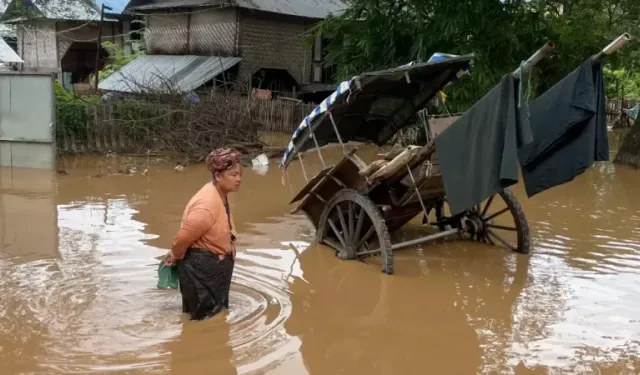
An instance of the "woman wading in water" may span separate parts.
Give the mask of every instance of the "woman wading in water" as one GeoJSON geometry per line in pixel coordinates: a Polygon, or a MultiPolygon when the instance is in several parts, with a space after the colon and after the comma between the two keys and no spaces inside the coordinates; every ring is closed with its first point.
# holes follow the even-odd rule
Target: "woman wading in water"
{"type": "Polygon", "coordinates": [[[227,197],[229,193],[238,191],[242,178],[242,155],[238,151],[231,149],[216,149],[207,156],[205,163],[208,170],[212,173],[213,181],[203,186],[191,199],[186,206],[179,231],[173,242],[172,248],[165,260],[166,265],[177,266],[180,290],[182,297],[183,312],[190,314],[191,320],[200,320],[212,317],[228,306],[229,293],[236,254],[235,243],[236,237],[227,197]]]}

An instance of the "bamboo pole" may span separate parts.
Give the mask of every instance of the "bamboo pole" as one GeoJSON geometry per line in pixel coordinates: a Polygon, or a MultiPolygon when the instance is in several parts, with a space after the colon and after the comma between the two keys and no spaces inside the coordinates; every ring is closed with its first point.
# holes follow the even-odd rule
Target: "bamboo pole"
{"type": "Polygon", "coordinates": [[[608,45],[604,47],[601,51],[592,57],[594,62],[600,62],[606,57],[616,52],[620,48],[624,46],[631,38],[630,34],[624,33],[618,37],[614,40],[608,45]]]}
{"type": "Polygon", "coordinates": [[[517,68],[513,73],[514,77],[519,79],[522,75],[526,73],[530,70],[540,61],[544,58],[548,56],[554,51],[555,46],[552,42],[548,42],[538,50],[531,56],[528,58],[522,66],[517,68]]]}

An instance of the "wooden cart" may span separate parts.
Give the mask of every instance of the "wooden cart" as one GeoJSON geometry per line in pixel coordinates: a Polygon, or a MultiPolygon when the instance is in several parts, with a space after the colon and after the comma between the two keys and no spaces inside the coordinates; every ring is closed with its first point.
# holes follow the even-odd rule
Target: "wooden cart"
{"type": "MultiPolygon", "coordinates": [[[[363,74],[340,84],[337,90],[305,118],[293,135],[280,164],[283,169],[297,156],[307,178],[301,154],[310,149],[317,151],[324,168],[306,183],[290,202],[297,205],[293,213],[303,212],[315,227],[317,241],[334,249],[341,259],[349,260],[379,257],[383,273],[394,273],[394,250],[417,246],[440,238],[457,235],[476,241],[499,246],[523,254],[529,253],[531,246],[529,228],[524,212],[513,193],[508,188],[475,206],[455,215],[448,214],[447,199],[438,163],[434,140],[450,123],[440,121],[437,127],[426,119],[423,108],[444,87],[468,73],[473,55],[459,56],[436,54],[427,63],[409,64],[395,69],[363,74]],[[369,142],[382,146],[409,124],[422,122],[427,139],[425,146],[398,145],[368,165],[358,157],[356,148],[349,150],[346,143],[350,141],[369,142]],[[419,215],[424,215],[423,225],[431,228],[430,233],[415,239],[392,243],[391,234],[419,215]],[[331,142],[341,143],[345,156],[335,165],[326,167],[320,148],[331,142]],[[505,218],[507,223],[498,222],[505,218]]],[[[513,73],[517,79],[554,49],[550,42],[541,48],[513,73]]]]}
{"type": "MultiPolygon", "coordinates": [[[[433,140],[448,124],[434,130],[425,122],[425,132],[431,140],[424,146],[396,146],[376,161],[368,165],[357,156],[357,147],[347,151],[346,141],[365,141],[382,145],[408,124],[424,117],[417,114],[443,87],[469,71],[473,55],[457,56],[435,54],[428,63],[410,64],[396,69],[364,74],[341,84],[336,92],[328,98],[305,119],[294,135],[280,165],[285,168],[296,155],[302,160],[300,153],[314,147],[325,164],[319,147],[337,140],[345,150],[344,157],[335,165],[325,167],[305,185],[290,202],[297,204],[294,213],[303,212],[315,227],[317,241],[334,249],[341,259],[350,260],[380,257],[383,272],[391,275],[394,271],[393,250],[415,246],[441,238],[457,234],[477,241],[504,246],[513,251],[528,253],[530,248],[529,229],[526,218],[515,196],[507,189],[488,199],[485,204],[453,216],[447,214],[446,196],[438,164],[433,140]],[[422,213],[424,225],[434,228],[436,232],[408,241],[392,243],[391,234],[422,213]],[[512,225],[498,225],[493,222],[500,215],[511,216],[512,225]],[[494,213],[489,210],[496,200],[501,200],[506,207],[494,213]],[[514,241],[505,240],[499,231],[513,232],[517,235],[514,241]],[[428,218],[431,212],[435,213],[435,220],[428,218]]],[[[527,62],[531,66],[551,50],[551,46],[545,46],[527,62]]]]}
{"type": "Polygon", "coordinates": [[[473,240],[502,246],[521,253],[528,253],[530,248],[529,227],[524,214],[515,196],[507,189],[490,198],[482,205],[454,216],[447,215],[446,196],[433,147],[426,146],[417,150],[420,156],[401,166],[399,170],[388,177],[372,179],[362,173],[369,167],[355,154],[357,148],[352,150],[335,166],[325,168],[308,183],[290,202],[298,204],[293,213],[304,212],[316,228],[316,241],[334,248],[341,259],[350,260],[379,255],[382,260],[382,270],[389,275],[394,271],[393,251],[403,248],[412,247],[454,234],[463,235],[473,240]],[[420,214],[426,215],[423,223],[436,229],[438,233],[426,235],[413,240],[396,243],[392,243],[390,233],[399,229],[420,214]],[[493,222],[501,215],[509,215],[512,219],[512,225],[500,225],[493,222]],[[516,232],[517,241],[508,241],[500,232],[516,232]],[[499,199],[504,207],[497,211],[489,210],[499,199]],[[428,222],[427,213],[435,212],[436,220],[428,222]]]}

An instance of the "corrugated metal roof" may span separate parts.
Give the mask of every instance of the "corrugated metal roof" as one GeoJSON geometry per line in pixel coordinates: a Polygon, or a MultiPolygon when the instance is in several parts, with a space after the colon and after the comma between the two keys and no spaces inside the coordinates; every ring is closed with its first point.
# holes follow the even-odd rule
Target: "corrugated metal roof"
{"type": "MultiPolygon", "coordinates": [[[[96,21],[100,19],[100,9],[96,3],[92,0],[28,0],[25,2],[17,2],[17,0],[11,0],[8,4],[7,9],[10,12],[3,14],[1,18],[3,22],[18,22],[25,19],[18,13],[18,17],[12,16],[17,6],[22,6],[28,9],[34,9],[41,14],[41,16],[47,19],[81,21],[96,21]]],[[[105,15],[105,21],[118,21],[105,15]]]]}
{"type": "Polygon", "coordinates": [[[336,14],[341,12],[346,8],[346,4],[340,0],[233,0],[239,7],[296,16],[321,19],[326,17],[331,13],[336,14]]]}
{"type": "Polygon", "coordinates": [[[8,64],[11,63],[25,63],[17,54],[4,40],[0,38],[0,63],[8,64]]]}
{"type": "Polygon", "coordinates": [[[77,20],[81,21],[96,20],[100,19],[100,12],[95,4],[95,3],[83,0],[32,0],[34,5],[40,10],[45,18],[51,19],[70,20],[77,20]]]}
{"type": "Polygon", "coordinates": [[[145,1],[143,5],[135,5],[136,0],[131,0],[125,8],[125,12],[128,11],[142,10],[165,9],[171,8],[192,7],[223,6],[219,4],[212,4],[212,0],[165,0],[153,2],[147,2],[145,1]]]}
{"type": "Polygon", "coordinates": [[[14,25],[0,24],[0,37],[4,37],[15,38],[17,37],[17,34],[16,29],[14,25]]]}
{"type": "Polygon", "coordinates": [[[231,68],[242,60],[238,57],[225,57],[185,55],[181,56],[159,55],[144,55],[137,58],[103,81],[99,83],[99,89],[113,91],[133,93],[152,92],[169,92],[175,90],[183,93],[195,90],[222,72],[231,68]]]}
{"type": "Polygon", "coordinates": [[[165,1],[153,0],[142,5],[135,5],[136,0],[131,0],[125,9],[129,10],[156,9],[162,9],[174,7],[201,6],[220,6],[226,4],[243,8],[296,16],[319,19],[326,18],[330,13],[337,14],[343,11],[347,7],[343,0],[228,0],[224,1],[218,0],[173,0],[165,1]]]}
{"type": "MultiPolygon", "coordinates": [[[[13,25],[4,24],[0,24],[0,37],[4,38],[5,37],[13,38],[17,37],[16,27],[13,25]]],[[[4,1],[0,1],[0,17],[6,10],[8,6],[8,5],[9,4],[4,1]]]]}

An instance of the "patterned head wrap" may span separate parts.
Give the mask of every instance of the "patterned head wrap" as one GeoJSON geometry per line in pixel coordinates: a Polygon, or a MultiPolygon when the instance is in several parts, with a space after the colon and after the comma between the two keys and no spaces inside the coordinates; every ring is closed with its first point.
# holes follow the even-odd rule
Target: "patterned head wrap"
{"type": "Polygon", "coordinates": [[[212,174],[219,173],[232,168],[234,164],[242,162],[242,154],[238,151],[234,149],[226,149],[220,148],[214,150],[206,157],[205,162],[205,166],[212,174]]]}

